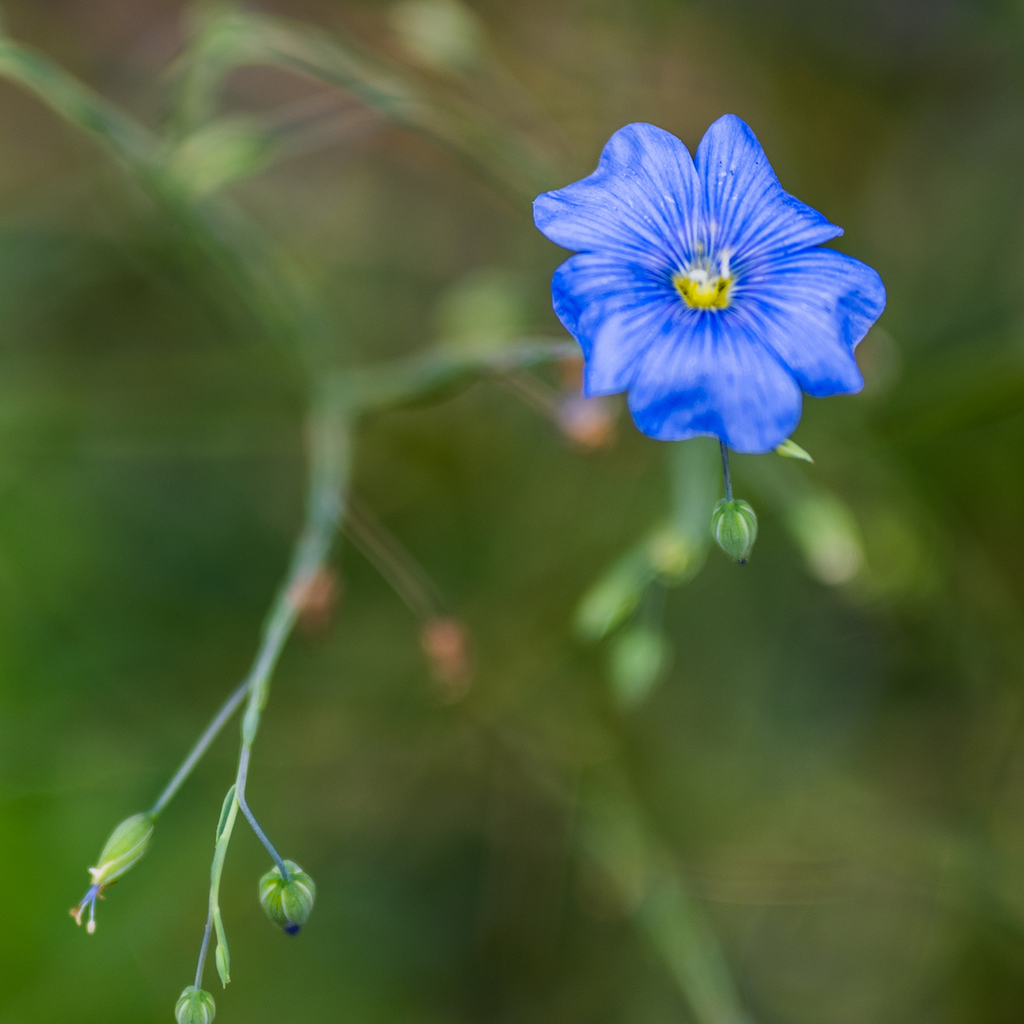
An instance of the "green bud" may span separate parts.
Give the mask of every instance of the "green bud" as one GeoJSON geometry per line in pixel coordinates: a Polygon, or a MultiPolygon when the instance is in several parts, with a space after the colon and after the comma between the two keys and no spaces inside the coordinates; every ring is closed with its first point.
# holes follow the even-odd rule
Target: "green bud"
{"type": "Polygon", "coordinates": [[[616,639],[610,653],[610,674],[613,693],[619,705],[626,708],[638,705],[646,698],[668,668],[671,657],[670,647],[660,632],[648,626],[641,625],[627,629],[616,639]]]}
{"type": "Polygon", "coordinates": [[[311,877],[292,861],[286,859],[285,864],[289,873],[289,880],[284,882],[279,868],[275,867],[260,879],[258,892],[260,902],[269,918],[289,934],[296,934],[309,918],[315,901],[316,887],[311,877]]]}
{"type": "Polygon", "coordinates": [[[194,986],[189,986],[184,989],[175,1006],[175,1016],[178,1024],[212,1024],[216,1011],[215,1002],[211,994],[194,986]]]}
{"type": "Polygon", "coordinates": [[[252,175],[262,170],[274,157],[275,141],[271,133],[260,131],[258,126],[247,118],[220,118],[201,128],[187,138],[168,155],[167,168],[176,184],[191,198],[201,198],[209,195],[238,179],[252,175]]]}
{"type": "Polygon", "coordinates": [[[230,954],[228,948],[225,944],[218,942],[215,952],[215,965],[222,983],[225,988],[230,982],[230,954]]]}
{"type": "Polygon", "coordinates": [[[835,586],[849,582],[862,569],[864,562],[864,551],[857,520],[848,506],[837,496],[826,493],[805,496],[792,503],[786,510],[786,523],[803,552],[813,575],[825,584],[835,586]]]}
{"type": "Polygon", "coordinates": [[[392,26],[407,50],[424,64],[438,71],[466,72],[478,65],[484,53],[486,43],[482,27],[471,9],[457,0],[405,0],[391,9],[390,16],[392,26]]]}
{"type": "Polygon", "coordinates": [[[528,296],[521,280],[514,274],[495,268],[476,271],[458,280],[440,299],[435,314],[435,329],[438,337],[445,346],[466,353],[484,354],[497,352],[507,343],[522,335],[530,324],[528,296]]]}
{"type": "Polygon", "coordinates": [[[671,525],[658,531],[650,538],[647,552],[651,563],[661,575],[672,581],[686,577],[697,553],[683,533],[671,525]]]}
{"type": "Polygon", "coordinates": [[[154,818],[146,813],[141,813],[128,818],[116,827],[107,841],[100,855],[98,865],[89,869],[93,885],[102,887],[117,881],[144,855],[149,846],[154,829],[154,818]]]}
{"type": "Polygon", "coordinates": [[[657,576],[658,570],[651,562],[646,542],[630,551],[609,569],[584,596],[575,614],[575,630],[582,640],[592,642],[601,639],[626,619],[636,607],[646,588],[657,576]]]}
{"type": "Polygon", "coordinates": [[[723,499],[717,502],[713,511],[711,520],[712,530],[716,541],[723,550],[741,564],[745,563],[750,554],[756,539],[758,526],[756,514],[751,506],[745,501],[740,499],[729,500],[723,499]]]}

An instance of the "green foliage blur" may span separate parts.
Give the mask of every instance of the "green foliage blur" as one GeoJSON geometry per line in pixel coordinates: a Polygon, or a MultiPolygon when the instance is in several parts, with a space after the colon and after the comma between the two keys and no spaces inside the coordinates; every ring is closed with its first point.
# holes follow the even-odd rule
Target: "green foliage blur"
{"type": "MultiPolygon", "coordinates": [[[[629,121],[653,121],[694,147],[711,121],[731,111],[752,125],[786,188],[847,229],[835,246],[877,267],[890,292],[887,312],[859,349],[867,386],[860,396],[807,401],[795,439],[816,461],[736,457],[735,492],[758,510],[758,546],[742,568],[715,549],[666,547],[677,448],[638,436],[617,400],[584,422],[567,416],[572,366],[490,373],[363,419],[356,440],[353,488],[361,506],[415,557],[443,614],[462,622],[469,644],[408,608],[348,538],[335,549],[336,603],[305,619],[283,655],[251,764],[248,801],[279,849],[316,879],[318,904],[300,937],[285,937],[259,909],[256,883],[272,864],[240,821],[220,894],[233,957],[229,989],[206,968],[220,1021],[379,1024],[741,1024],[1011,1024],[1024,1015],[1024,13],[1018,0],[476,0],[471,4],[268,0],[260,8],[356,43],[405,75],[486,114],[466,153],[457,118],[432,133],[373,102],[388,78],[340,90],[280,68],[241,68],[227,76],[217,131],[192,134],[173,158],[196,198],[219,194],[280,253],[280,270],[317,301],[319,349],[312,354],[259,322],[197,240],[100,145],[8,80],[0,91],[0,1024],[165,1023],[196,968],[216,822],[238,753],[234,721],[160,820],[147,856],[104,895],[93,937],[67,918],[113,825],[150,805],[222,700],[245,674],[303,514],[307,376],[406,356],[441,341],[463,352],[495,352],[520,337],[564,338],[549,307],[549,274],[565,255],[532,228],[529,195],[591,171],[606,137],[629,121]],[[629,600],[609,612],[592,597],[610,569],[638,582],[629,600]]],[[[199,11],[174,0],[6,0],[3,26],[153,129],[167,116],[178,54],[199,11]]]]}

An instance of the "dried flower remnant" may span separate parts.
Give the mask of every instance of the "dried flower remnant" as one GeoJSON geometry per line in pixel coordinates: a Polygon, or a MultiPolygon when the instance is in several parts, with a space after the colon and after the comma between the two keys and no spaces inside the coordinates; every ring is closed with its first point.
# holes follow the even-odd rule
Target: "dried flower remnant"
{"type": "Polygon", "coordinates": [[[609,399],[601,397],[589,398],[582,394],[583,358],[567,358],[558,361],[558,370],[563,391],[555,413],[556,421],[563,434],[573,443],[584,449],[595,450],[608,447],[614,443],[615,435],[616,407],[609,399]]]}
{"type": "Polygon", "coordinates": [[[452,617],[440,616],[428,619],[423,625],[420,636],[421,647],[427,659],[440,699],[445,703],[454,703],[462,699],[468,694],[471,684],[471,669],[468,634],[462,623],[452,617]]]}
{"type": "Polygon", "coordinates": [[[615,440],[615,408],[608,399],[600,397],[590,398],[577,394],[564,396],[559,404],[557,415],[557,422],[564,435],[572,442],[582,448],[593,450],[608,448],[615,440]]]}
{"type": "Polygon", "coordinates": [[[96,930],[95,913],[96,899],[102,899],[103,890],[117,881],[133,867],[149,848],[156,821],[151,813],[141,813],[132,816],[122,822],[114,829],[101,852],[97,866],[89,868],[92,884],[79,904],[69,912],[77,924],[81,924],[84,911],[88,908],[87,932],[92,935],[96,930]]]}
{"type": "Polygon", "coordinates": [[[337,573],[329,567],[323,567],[300,580],[293,589],[290,596],[298,615],[298,626],[308,635],[319,635],[326,631],[330,624],[340,596],[341,586],[337,573]]]}

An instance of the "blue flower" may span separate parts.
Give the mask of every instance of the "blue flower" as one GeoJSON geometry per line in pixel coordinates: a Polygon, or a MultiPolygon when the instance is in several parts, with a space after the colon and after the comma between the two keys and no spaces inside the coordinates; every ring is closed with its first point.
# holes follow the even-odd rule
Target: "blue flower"
{"type": "Polygon", "coordinates": [[[593,174],[560,190],[539,195],[534,204],[535,225],[551,240],[577,253],[556,270],[552,286],[555,312],[584,350],[584,391],[589,397],[628,391],[630,410],[640,431],[663,441],[712,434],[738,452],[765,453],[786,439],[800,420],[803,390],[815,397],[859,391],[864,384],[852,352],[885,307],[885,289],[877,273],[867,265],[821,245],[843,231],[783,190],[752,130],[737,117],[726,114],[708,129],[693,160],[683,142],[650,124],[629,124],[611,137],[593,174]]]}

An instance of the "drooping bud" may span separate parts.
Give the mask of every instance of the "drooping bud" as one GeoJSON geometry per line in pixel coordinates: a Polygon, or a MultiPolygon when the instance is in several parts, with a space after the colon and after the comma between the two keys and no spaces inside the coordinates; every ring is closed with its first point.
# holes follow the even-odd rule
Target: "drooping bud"
{"type": "Polygon", "coordinates": [[[133,867],[149,848],[154,828],[155,819],[149,813],[141,813],[132,816],[119,824],[111,834],[101,852],[97,866],[89,868],[92,884],[80,903],[69,912],[80,925],[84,911],[89,908],[87,930],[91,935],[95,930],[95,904],[105,888],[118,880],[133,867]]]}
{"type": "Polygon", "coordinates": [[[311,877],[292,861],[286,860],[285,865],[290,875],[286,882],[277,865],[260,879],[258,892],[261,905],[271,920],[289,934],[296,934],[308,920],[315,901],[316,887],[311,877]]]}
{"type": "Polygon", "coordinates": [[[728,500],[722,499],[717,502],[712,514],[712,531],[716,541],[723,550],[741,564],[745,563],[755,543],[758,526],[756,514],[753,509],[746,501],[739,499],[728,500]]]}
{"type": "Polygon", "coordinates": [[[210,993],[194,986],[189,986],[184,989],[175,1006],[175,1016],[178,1024],[212,1024],[216,1012],[215,1001],[210,993]]]}

